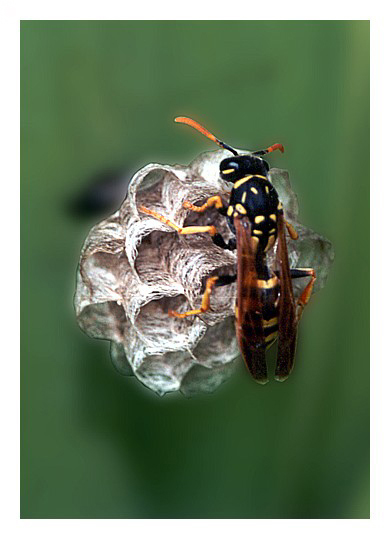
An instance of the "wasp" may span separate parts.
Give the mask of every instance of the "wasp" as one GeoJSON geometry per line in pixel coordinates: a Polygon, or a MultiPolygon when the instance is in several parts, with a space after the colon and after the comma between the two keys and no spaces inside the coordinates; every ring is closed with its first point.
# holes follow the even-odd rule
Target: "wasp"
{"type": "Polygon", "coordinates": [[[143,206],[139,208],[141,212],[148,214],[168,225],[182,235],[189,234],[208,233],[216,245],[222,249],[237,250],[237,271],[235,275],[210,276],[207,281],[200,308],[181,313],[169,310],[169,315],[180,318],[202,314],[210,309],[210,297],[215,286],[222,286],[237,281],[235,317],[236,335],[241,352],[249,371],[255,380],[263,384],[268,382],[266,352],[277,339],[278,345],[275,375],[276,380],[283,381],[289,376],[294,364],[298,324],[305,306],[309,301],[316,278],[315,270],[311,268],[290,268],[286,238],[286,231],[292,239],[296,240],[298,235],[294,228],[285,218],[282,204],[269,176],[269,164],[261,157],[276,150],[284,152],[284,148],[279,142],[263,150],[239,155],[238,151],[223,142],[194,120],[180,116],[174,120],[192,127],[213,141],[220,147],[231,152],[234,156],[223,159],[220,164],[220,178],[232,184],[229,203],[225,205],[220,195],[211,196],[201,207],[186,201],[182,204],[186,209],[200,213],[212,207],[225,216],[233,236],[227,243],[214,225],[180,227],[162,215],[143,206]],[[293,294],[292,279],[310,277],[309,281],[298,299],[293,294]],[[271,268],[267,261],[267,254],[276,243],[276,268],[271,268]]]}

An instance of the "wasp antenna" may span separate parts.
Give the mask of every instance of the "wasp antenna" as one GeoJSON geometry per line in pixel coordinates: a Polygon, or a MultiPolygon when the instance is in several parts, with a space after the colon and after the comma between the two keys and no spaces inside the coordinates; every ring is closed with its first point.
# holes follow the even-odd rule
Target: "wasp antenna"
{"type": "Polygon", "coordinates": [[[282,154],[283,152],[284,154],[284,146],[282,144],[278,143],[274,144],[266,149],[267,153],[270,153],[276,150],[280,150],[282,154]]]}
{"type": "Polygon", "coordinates": [[[219,142],[217,138],[205,128],[202,126],[197,122],[189,118],[185,117],[176,117],[174,120],[175,122],[180,123],[186,124],[192,127],[214,142],[218,143],[219,142]]]}
{"type": "Polygon", "coordinates": [[[197,122],[189,118],[185,117],[175,117],[174,122],[186,124],[192,127],[214,142],[219,146],[231,152],[235,155],[238,155],[238,152],[231,147],[226,144],[218,139],[210,132],[205,128],[197,122]]]}
{"type": "Polygon", "coordinates": [[[252,152],[254,156],[255,155],[264,155],[272,152],[276,150],[280,150],[282,154],[283,152],[284,154],[284,147],[283,145],[279,143],[276,143],[269,147],[264,150],[256,151],[257,152],[252,152]]]}

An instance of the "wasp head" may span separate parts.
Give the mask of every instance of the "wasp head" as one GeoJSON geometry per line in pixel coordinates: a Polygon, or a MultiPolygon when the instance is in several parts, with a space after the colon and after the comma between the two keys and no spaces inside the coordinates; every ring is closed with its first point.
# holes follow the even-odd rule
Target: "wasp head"
{"type": "Polygon", "coordinates": [[[267,177],[269,166],[266,161],[259,157],[251,155],[242,155],[238,156],[230,157],[221,161],[220,166],[220,170],[221,178],[227,181],[234,182],[250,174],[267,177]]]}

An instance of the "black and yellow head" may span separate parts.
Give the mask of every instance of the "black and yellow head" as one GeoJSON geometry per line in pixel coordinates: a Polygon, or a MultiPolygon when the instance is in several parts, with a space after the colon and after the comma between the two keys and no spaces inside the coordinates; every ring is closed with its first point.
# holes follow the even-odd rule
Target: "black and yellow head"
{"type": "Polygon", "coordinates": [[[239,156],[229,157],[221,161],[220,166],[220,174],[221,178],[227,181],[233,182],[233,183],[247,175],[259,175],[266,178],[270,167],[266,161],[259,157],[251,155],[241,155],[239,156]]]}
{"type": "Polygon", "coordinates": [[[267,162],[263,160],[260,156],[268,154],[276,150],[280,150],[283,154],[284,150],[283,144],[277,143],[265,149],[257,151],[244,155],[238,155],[238,151],[224,142],[218,139],[209,131],[197,122],[187,117],[178,117],[174,120],[179,123],[187,124],[195,129],[214,142],[220,147],[231,152],[233,157],[224,159],[220,164],[220,174],[223,179],[234,183],[247,175],[253,175],[262,176],[267,180],[267,174],[269,170],[269,166],[267,162]]]}

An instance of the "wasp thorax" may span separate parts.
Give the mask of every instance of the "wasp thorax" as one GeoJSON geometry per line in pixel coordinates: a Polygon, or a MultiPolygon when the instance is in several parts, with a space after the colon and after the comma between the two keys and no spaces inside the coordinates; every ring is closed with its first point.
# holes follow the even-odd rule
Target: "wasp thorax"
{"type": "Polygon", "coordinates": [[[269,170],[269,166],[268,163],[259,157],[251,155],[243,155],[221,160],[220,167],[221,178],[228,181],[234,182],[248,174],[266,176],[269,170]]]}

